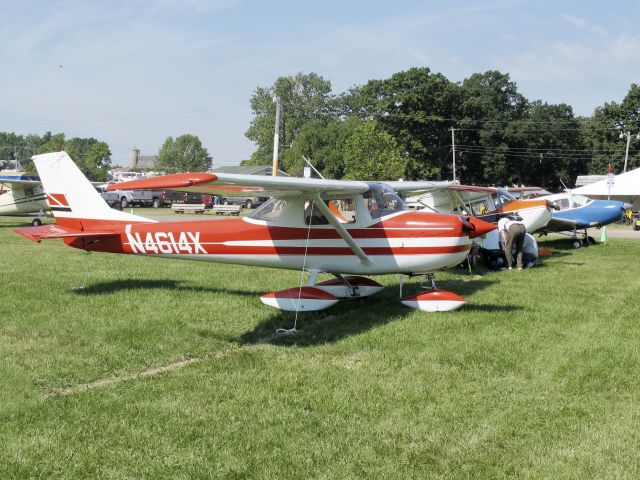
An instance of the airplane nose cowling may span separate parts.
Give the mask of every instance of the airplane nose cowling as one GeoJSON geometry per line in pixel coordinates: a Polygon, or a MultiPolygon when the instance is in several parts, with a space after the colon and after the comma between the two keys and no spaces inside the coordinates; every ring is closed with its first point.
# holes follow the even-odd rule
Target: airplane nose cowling
{"type": "Polygon", "coordinates": [[[467,224],[465,226],[470,238],[475,238],[484,235],[498,227],[494,224],[474,217],[468,217],[465,219],[463,219],[463,223],[467,224]]]}

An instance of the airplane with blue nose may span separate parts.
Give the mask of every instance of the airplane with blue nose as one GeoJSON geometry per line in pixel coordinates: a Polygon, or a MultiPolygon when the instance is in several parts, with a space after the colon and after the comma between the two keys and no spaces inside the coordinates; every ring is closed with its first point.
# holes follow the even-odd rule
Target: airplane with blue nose
{"type": "Polygon", "coordinates": [[[559,233],[566,232],[574,238],[574,246],[578,247],[582,244],[594,243],[593,238],[588,236],[588,228],[600,228],[611,223],[619,221],[625,213],[627,205],[620,201],[610,200],[593,200],[581,195],[566,192],[542,197],[550,202],[554,208],[551,219],[543,231],[544,233],[555,232],[559,233]]]}

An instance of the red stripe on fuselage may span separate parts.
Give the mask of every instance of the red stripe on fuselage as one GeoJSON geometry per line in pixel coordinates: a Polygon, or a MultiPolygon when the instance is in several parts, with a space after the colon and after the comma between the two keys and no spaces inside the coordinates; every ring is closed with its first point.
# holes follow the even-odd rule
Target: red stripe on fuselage
{"type": "MultiPolygon", "coordinates": [[[[299,240],[338,240],[342,238],[332,226],[294,227],[280,227],[257,224],[241,219],[183,222],[153,223],[137,223],[131,224],[129,237],[125,231],[127,224],[83,219],[74,222],[81,222],[84,232],[94,229],[107,230],[113,229],[120,237],[88,239],[69,239],[65,242],[77,248],[95,251],[126,253],[188,254],[193,253],[217,255],[305,255],[305,246],[257,246],[225,245],[224,242],[299,240]],[[185,233],[197,236],[198,248],[187,248],[191,239],[184,237],[185,233]],[[160,243],[159,237],[166,248],[140,248],[139,245],[160,243]],[[177,244],[182,234],[183,249],[177,244]],[[131,241],[131,235],[135,237],[135,242],[131,241]]],[[[466,236],[461,229],[462,224],[457,216],[415,212],[407,212],[366,228],[346,228],[353,239],[366,240],[362,248],[367,255],[415,255],[456,253],[468,250],[470,245],[421,246],[401,247],[382,246],[367,247],[366,239],[425,238],[451,238],[453,243],[457,243],[457,239],[466,236]]],[[[324,246],[313,245],[306,249],[308,255],[355,255],[348,246],[324,246]]]]}

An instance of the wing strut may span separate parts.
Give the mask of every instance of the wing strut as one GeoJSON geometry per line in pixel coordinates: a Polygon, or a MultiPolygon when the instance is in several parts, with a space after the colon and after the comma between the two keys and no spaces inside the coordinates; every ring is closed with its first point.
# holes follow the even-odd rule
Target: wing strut
{"type": "Polygon", "coordinates": [[[319,194],[315,194],[313,197],[313,201],[316,207],[320,210],[330,223],[336,230],[344,241],[348,244],[351,249],[358,257],[362,263],[367,264],[371,263],[371,261],[361,248],[357,245],[353,238],[330,210],[321,198],[319,194]]]}

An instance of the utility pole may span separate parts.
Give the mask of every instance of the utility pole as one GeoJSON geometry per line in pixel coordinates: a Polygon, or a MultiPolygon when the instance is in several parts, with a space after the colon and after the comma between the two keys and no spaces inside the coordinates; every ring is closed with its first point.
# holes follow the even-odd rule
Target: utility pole
{"type": "Polygon", "coordinates": [[[453,174],[453,180],[455,183],[456,179],[456,161],[455,140],[455,130],[452,126],[450,129],[451,130],[452,144],[452,150],[453,162],[452,166],[453,166],[452,170],[453,174]]]}
{"type": "MultiPolygon", "coordinates": [[[[631,138],[631,133],[632,132],[628,131],[626,132],[620,133],[619,138],[623,138],[626,136],[627,140],[626,144],[625,159],[624,164],[623,173],[626,173],[627,168],[629,151],[631,138]]],[[[640,139],[640,131],[636,136],[637,139],[640,139]]]]}
{"type": "Polygon", "coordinates": [[[277,95],[272,98],[276,105],[275,129],[274,136],[273,158],[272,165],[272,176],[277,176],[278,166],[279,135],[280,122],[281,104],[279,97],[277,95]]]}

